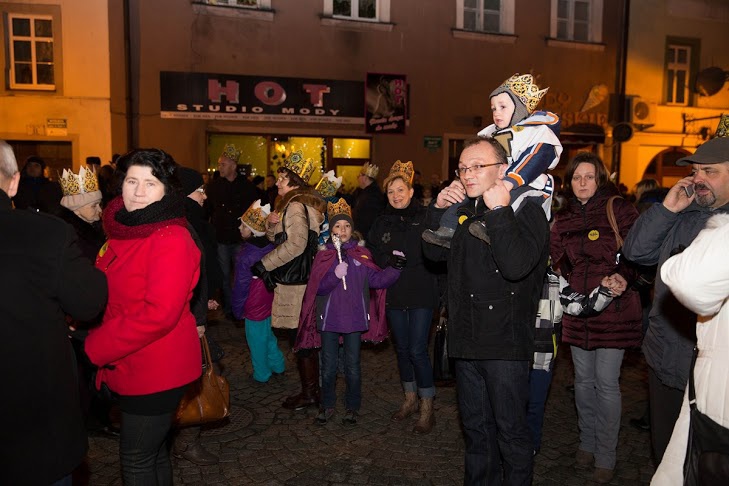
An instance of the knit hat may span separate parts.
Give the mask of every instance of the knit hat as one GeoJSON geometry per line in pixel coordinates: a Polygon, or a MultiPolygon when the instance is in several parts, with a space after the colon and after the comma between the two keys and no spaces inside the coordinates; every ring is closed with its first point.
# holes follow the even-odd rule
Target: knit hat
{"type": "Polygon", "coordinates": [[[250,206],[240,218],[241,223],[250,229],[255,236],[264,236],[266,232],[266,219],[270,213],[270,205],[268,204],[261,206],[261,201],[259,198],[250,206]]]}
{"type": "Polygon", "coordinates": [[[179,166],[177,170],[178,176],[181,183],[183,195],[187,196],[205,184],[201,175],[201,174],[193,169],[187,167],[179,166]]]}
{"type": "Polygon", "coordinates": [[[534,112],[541,98],[545,95],[549,88],[540,90],[538,86],[534,84],[532,75],[528,74],[524,75],[520,75],[516,73],[505,81],[489,95],[489,99],[502,93],[507,93],[514,103],[515,107],[510,126],[515,125],[529,116],[534,112]]]}
{"type": "Polygon", "coordinates": [[[86,205],[100,201],[102,197],[99,187],[98,180],[94,170],[85,167],[81,167],[78,174],[73,173],[73,171],[64,168],[59,177],[59,181],[63,195],[60,204],[71,211],[75,211],[86,205]]]}
{"type": "Polygon", "coordinates": [[[76,211],[84,206],[98,202],[100,202],[102,198],[102,194],[99,190],[90,192],[71,195],[63,196],[60,202],[60,205],[72,211],[76,211]]]}
{"type": "Polygon", "coordinates": [[[354,227],[354,223],[352,218],[351,209],[345,199],[341,198],[335,203],[327,202],[327,213],[329,221],[329,229],[333,228],[338,221],[345,220],[349,222],[352,227],[354,227]]]}

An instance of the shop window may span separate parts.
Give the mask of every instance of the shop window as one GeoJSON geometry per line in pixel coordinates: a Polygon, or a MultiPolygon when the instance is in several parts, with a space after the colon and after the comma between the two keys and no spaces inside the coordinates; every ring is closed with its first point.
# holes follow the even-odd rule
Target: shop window
{"type": "Polygon", "coordinates": [[[514,25],[515,11],[514,0],[456,0],[457,14],[457,28],[468,31],[503,34],[514,34],[514,25]]]}
{"type": "Polygon", "coordinates": [[[10,89],[35,90],[56,90],[56,63],[54,31],[58,29],[52,16],[47,15],[21,14],[11,13],[7,16],[6,32],[8,49],[9,85],[10,89]]]}
{"type": "Polygon", "coordinates": [[[335,19],[352,20],[370,22],[390,22],[390,0],[324,0],[323,13],[324,17],[330,17],[335,19]]]}
{"type": "Polygon", "coordinates": [[[203,3],[211,5],[218,5],[238,7],[246,8],[263,9],[271,9],[271,0],[203,0],[202,4],[203,3]]]}
{"type": "Polygon", "coordinates": [[[603,0],[551,0],[551,23],[550,34],[552,38],[560,40],[581,42],[596,43],[602,42],[602,24],[603,0]]]}

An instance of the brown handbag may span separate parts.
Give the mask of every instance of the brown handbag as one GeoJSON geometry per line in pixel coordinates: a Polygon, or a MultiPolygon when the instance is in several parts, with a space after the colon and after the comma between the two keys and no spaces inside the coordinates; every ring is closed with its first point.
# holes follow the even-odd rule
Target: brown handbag
{"type": "Polygon", "coordinates": [[[206,365],[204,374],[198,379],[191,383],[186,393],[179,404],[175,417],[175,424],[179,426],[197,425],[221,420],[229,416],[230,397],[229,384],[226,378],[215,374],[213,367],[207,338],[203,335],[201,342],[206,365]]]}

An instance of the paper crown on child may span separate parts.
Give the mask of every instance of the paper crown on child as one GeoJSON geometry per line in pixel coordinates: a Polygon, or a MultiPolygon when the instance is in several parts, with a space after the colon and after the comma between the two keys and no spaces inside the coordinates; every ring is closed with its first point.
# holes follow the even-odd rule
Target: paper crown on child
{"type": "Polygon", "coordinates": [[[285,159],[283,166],[297,175],[307,184],[315,169],[312,159],[304,159],[301,151],[297,151],[292,153],[289,157],[285,159]]]}
{"type": "Polygon", "coordinates": [[[269,204],[261,205],[261,200],[257,199],[251,205],[240,218],[241,223],[246,225],[251,230],[255,236],[263,236],[266,231],[266,220],[271,211],[269,204]]]}
{"type": "Polygon", "coordinates": [[[347,219],[352,226],[353,224],[351,209],[344,198],[340,198],[336,203],[327,202],[327,214],[329,222],[329,227],[332,228],[338,220],[347,219]]]}
{"type": "Polygon", "coordinates": [[[375,180],[379,172],[379,167],[376,165],[366,162],[365,162],[362,167],[360,174],[365,175],[375,180]]]}
{"type": "Polygon", "coordinates": [[[59,178],[59,180],[64,196],[72,196],[99,191],[99,186],[97,177],[93,169],[81,167],[79,171],[78,175],[67,169],[63,169],[63,171],[59,178]]]}
{"type": "Polygon", "coordinates": [[[541,99],[547,92],[549,88],[540,89],[535,83],[531,74],[520,75],[516,73],[505,81],[491,93],[490,98],[505,92],[509,92],[525,106],[529,114],[533,113],[541,99]]]}
{"type": "Polygon", "coordinates": [[[316,192],[317,191],[325,198],[334,196],[342,184],[342,177],[336,177],[334,171],[330,170],[322,175],[322,177],[315,187],[316,192]]]}
{"type": "Polygon", "coordinates": [[[716,130],[714,138],[700,145],[694,153],[676,161],[675,164],[679,166],[684,166],[692,164],[714,164],[726,162],[729,154],[729,115],[723,114],[716,130]]]}
{"type": "Polygon", "coordinates": [[[221,156],[225,157],[234,162],[238,164],[241,155],[241,151],[233,144],[226,144],[223,149],[221,156]]]}
{"type": "Polygon", "coordinates": [[[384,183],[385,189],[389,183],[396,178],[401,177],[408,185],[412,186],[414,175],[414,170],[413,163],[410,161],[404,163],[399,160],[397,160],[392,166],[388,175],[384,183]]]}

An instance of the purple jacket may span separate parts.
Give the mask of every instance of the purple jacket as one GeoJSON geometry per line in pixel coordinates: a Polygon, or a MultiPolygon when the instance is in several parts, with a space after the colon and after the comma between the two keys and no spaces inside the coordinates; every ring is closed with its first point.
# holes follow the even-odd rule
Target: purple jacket
{"type": "Polygon", "coordinates": [[[274,244],[268,244],[261,248],[253,244],[245,242],[241,246],[236,258],[235,276],[234,280],[231,303],[234,316],[238,319],[246,319],[254,321],[262,321],[271,315],[271,311],[273,299],[273,292],[268,291],[261,280],[253,277],[250,267],[273,249],[274,244]]]}

